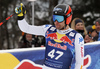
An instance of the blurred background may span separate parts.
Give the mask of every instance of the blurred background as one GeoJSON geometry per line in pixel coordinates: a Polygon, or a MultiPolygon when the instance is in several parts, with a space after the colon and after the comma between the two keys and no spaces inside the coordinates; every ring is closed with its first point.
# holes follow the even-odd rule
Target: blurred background
{"type": "MultiPolygon", "coordinates": [[[[52,19],[52,11],[55,5],[60,4],[69,4],[71,7],[73,11],[73,19],[77,17],[78,17],[84,20],[85,22],[85,26],[93,25],[95,20],[96,19],[100,17],[100,0],[37,0],[33,2],[28,0],[29,1],[25,0],[0,0],[0,22],[1,22],[9,16],[14,13],[15,7],[19,6],[21,4],[19,3],[24,3],[27,12],[26,17],[27,22],[32,25],[33,24],[38,26],[39,25],[49,24],[53,24],[52,19]]],[[[9,49],[18,48],[18,42],[21,35],[22,37],[22,33],[17,24],[18,24],[17,21],[17,16],[13,16],[12,18],[7,21],[2,25],[0,27],[0,49],[9,49]]]]}

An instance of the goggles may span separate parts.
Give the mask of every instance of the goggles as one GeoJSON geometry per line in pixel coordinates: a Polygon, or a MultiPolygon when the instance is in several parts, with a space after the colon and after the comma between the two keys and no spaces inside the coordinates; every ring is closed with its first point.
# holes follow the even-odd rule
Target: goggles
{"type": "Polygon", "coordinates": [[[64,16],[58,15],[53,15],[53,20],[55,23],[56,19],[58,22],[63,22],[64,20],[64,16]]]}

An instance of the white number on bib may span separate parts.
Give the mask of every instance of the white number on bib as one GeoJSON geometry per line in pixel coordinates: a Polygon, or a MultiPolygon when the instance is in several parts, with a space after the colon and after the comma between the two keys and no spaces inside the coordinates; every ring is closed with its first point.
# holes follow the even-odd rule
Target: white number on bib
{"type": "Polygon", "coordinates": [[[60,54],[54,59],[58,60],[63,54],[64,53],[60,51],[56,51],[56,53],[54,48],[53,50],[51,50],[48,54],[49,57],[54,58],[55,57],[54,53],[60,54]]]}
{"type": "Polygon", "coordinates": [[[54,55],[55,49],[54,49],[48,53],[48,56],[52,58],[54,57],[54,55]]]}

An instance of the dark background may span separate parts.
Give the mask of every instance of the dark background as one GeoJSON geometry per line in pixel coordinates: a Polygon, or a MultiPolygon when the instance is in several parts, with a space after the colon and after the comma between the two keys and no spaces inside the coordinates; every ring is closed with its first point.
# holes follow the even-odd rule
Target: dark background
{"type": "MultiPolygon", "coordinates": [[[[73,11],[73,18],[79,17],[80,18],[84,20],[85,21],[85,25],[86,27],[90,25],[93,25],[95,20],[96,19],[100,17],[100,0],[38,0],[34,2],[34,19],[34,24],[37,25],[52,24],[52,11],[55,5],[60,4],[69,4],[71,7],[73,11]]],[[[20,36],[21,38],[22,33],[19,28],[17,24],[17,18],[18,17],[14,16],[9,20],[7,21],[1,26],[0,27],[0,49],[11,49],[16,48],[18,47],[18,43],[20,36]]],[[[29,24],[32,24],[32,5],[33,3],[25,0],[0,0],[0,22],[1,22],[9,16],[14,13],[14,11],[15,7],[19,5],[21,2],[24,3],[25,6],[27,11],[26,19],[29,24]]]]}

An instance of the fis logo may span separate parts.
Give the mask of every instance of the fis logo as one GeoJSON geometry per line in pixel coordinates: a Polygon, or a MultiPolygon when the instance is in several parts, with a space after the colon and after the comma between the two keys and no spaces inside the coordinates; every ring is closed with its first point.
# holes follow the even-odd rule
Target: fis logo
{"type": "Polygon", "coordinates": [[[47,37],[45,38],[49,38],[55,41],[56,42],[60,42],[58,43],[62,42],[70,44],[72,46],[73,46],[72,41],[64,34],[60,34],[56,32],[56,33],[47,34],[47,37]]]}
{"type": "Polygon", "coordinates": [[[79,39],[79,45],[83,40],[83,38],[81,36],[79,39]]]}

